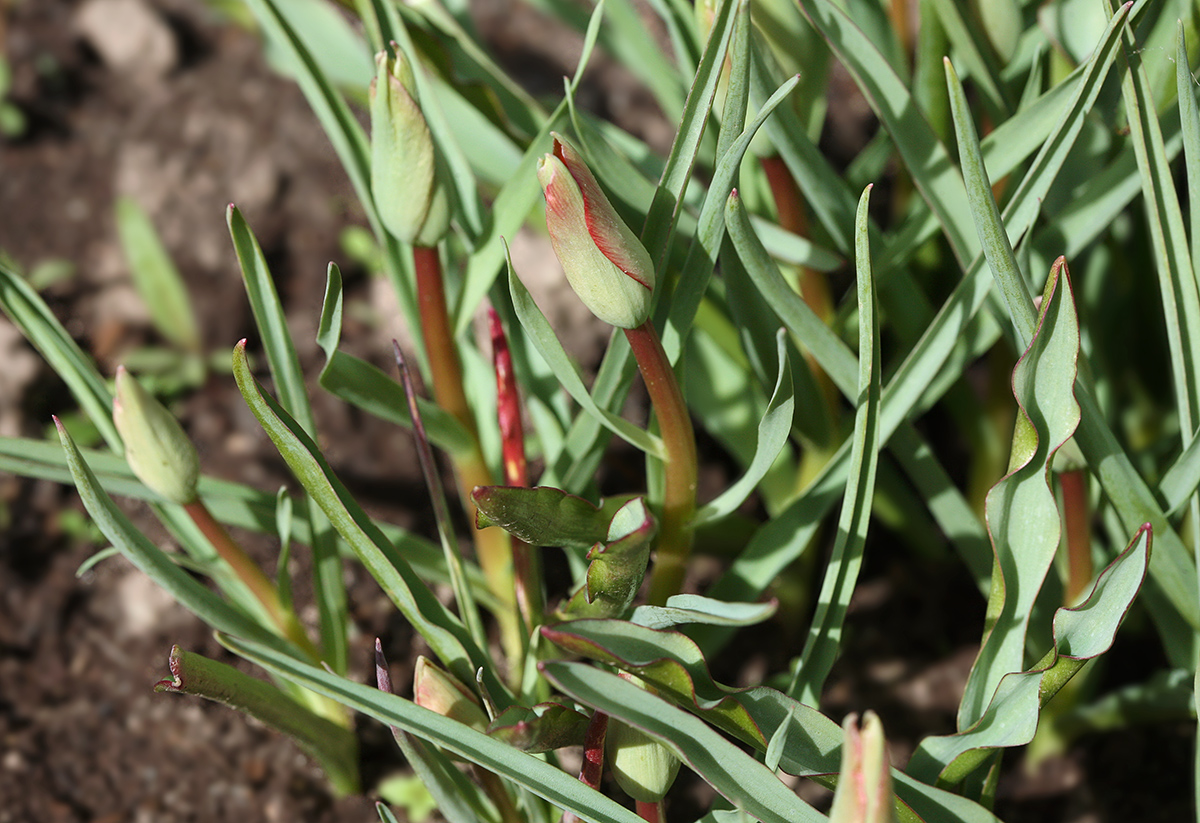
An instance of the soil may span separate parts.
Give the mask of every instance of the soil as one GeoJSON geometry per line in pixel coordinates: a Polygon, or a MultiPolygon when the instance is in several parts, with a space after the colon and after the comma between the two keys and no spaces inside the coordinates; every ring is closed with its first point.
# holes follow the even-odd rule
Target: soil
{"type": "MultiPolygon", "coordinates": [[[[387,288],[354,266],[338,243],[342,228],[365,221],[328,144],[297,88],[269,70],[256,37],[193,0],[0,0],[2,47],[15,72],[12,97],[29,119],[26,133],[0,142],[0,250],[25,271],[54,260],[70,262],[75,273],[44,291],[53,309],[109,376],[128,353],[158,339],[130,282],[111,216],[116,197],[130,196],[147,210],[189,286],[208,352],[221,352],[254,332],[223,219],[226,203],[236,202],[256,231],[278,279],[307,374],[315,375],[323,360],[313,341],[328,260],[342,262],[349,302],[344,347],[388,368],[388,339],[402,334],[387,288]],[[87,18],[101,2],[132,16],[129,28],[113,33],[87,18]],[[132,24],[145,39],[129,52],[132,24]]],[[[97,548],[73,488],[0,474],[0,823],[159,821],[367,821],[377,819],[370,797],[333,798],[316,765],[289,741],[225,709],[198,699],[153,693],[173,644],[238,665],[199,623],[122,559],[105,560],[79,577],[75,571],[97,548]]],[[[954,707],[976,647],[983,606],[952,565],[924,567],[870,558],[850,619],[851,651],[835,672],[824,705],[834,717],[871,706],[881,712],[900,764],[921,735],[952,729],[954,707]]],[[[1184,724],[1084,738],[1031,773],[1014,757],[1001,782],[997,812],[1011,821],[1183,820],[1191,806],[1187,776],[1193,730],[1184,724]]],[[[371,512],[413,529],[430,529],[429,516],[403,501],[423,498],[409,437],[312,388],[329,459],[371,512]]],[[[201,452],[205,472],[271,490],[293,482],[228,377],[217,370],[175,408],[201,452]]],[[[555,93],[557,78],[573,68],[578,39],[545,35],[536,14],[514,0],[481,3],[479,22],[500,55],[535,92],[555,93]]],[[[70,410],[70,397],[39,357],[0,319],[0,434],[39,436],[52,414],[70,410]]],[[[397,685],[409,682],[416,646],[391,605],[362,569],[348,568],[356,630],[351,676],[370,683],[372,638],[382,637],[397,685]]],[[[582,99],[663,148],[672,131],[623,71],[604,64],[590,73],[582,99]]],[[[405,767],[384,728],[362,721],[363,774],[368,790],[405,767]]],[[[773,642],[750,640],[761,651],[717,662],[725,680],[746,682],[787,665],[773,642]]],[[[1139,673],[1164,664],[1145,632],[1120,646],[1110,671],[1139,673]]],[[[582,361],[594,362],[601,337],[566,300],[563,324],[580,330],[570,343],[582,361]]],[[[272,541],[239,534],[264,565],[274,564],[272,541]]],[[[142,505],[126,508],[160,543],[167,539],[142,505]]],[[[693,795],[685,784],[673,806],[672,819],[687,821],[693,795]]],[[[306,602],[304,557],[295,558],[298,602],[306,602]]]]}

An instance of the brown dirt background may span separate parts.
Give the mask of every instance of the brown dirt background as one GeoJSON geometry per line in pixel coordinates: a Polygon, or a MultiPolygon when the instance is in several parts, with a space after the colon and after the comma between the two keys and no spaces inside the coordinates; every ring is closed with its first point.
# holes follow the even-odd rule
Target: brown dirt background
{"type": "MultiPolygon", "coordinates": [[[[343,226],[364,222],[332,151],[298,90],[266,67],[256,38],[189,0],[129,0],[158,23],[156,47],[123,64],[82,20],[87,3],[58,0],[0,0],[5,51],[14,68],[14,98],[31,121],[25,136],[0,143],[0,248],[26,270],[49,259],[69,260],[77,273],[45,293],[54,311],[109,375],[133,347],[156,341],[117,244],[111,206],[118,195],[130,195],[148,210],[189,285],[209,351],[223,351],[254,330],[223,219],[227,202],[241,206],[267,252],[309,374],[322,362],[313,340],[327,261],[343,262],[349,303],[345,347],[386,367],[395,310],[384,287],[348,262],[337,241],[343,226]]],[[[0,823],[158,821],[367,821],[377,819],[369,798],[331,798],[317,767],[288,741],[216,705],[152,692],[174,644],[234,663],[198,622],[121,559],[107,560],[77,579],[74,571],[96,548],[73,525],[81,509],[73,489],[0,475],[0,823]]],[[[956,568],[919,568],[885,554],[870,560],[851,614],[852,647],[822,702],[833,716],[873,706],[883,714],[900,763],[923,733],[948,731],[982,618],[982,606],[956,568]]],[[[1000,788],[998,813],[1007,821],[1183,820],[1189,812],[1190,724],[1179,724],[1085,738],[1031,774],[1014,757],[1000,788]]],[[[429,529],[429,517],[404,501],[423,499],[408,435],[349,409],[313,388],[329,459],[372,512],[408,527],[429,529]]],[[[292,481],[226,375],[214,374],[176,409],[197,443],[207,472],[270,490],[292,481]]],[[[480,28],[506,63],[536,92],[553,93],[577,54],[578,38],[546,30],[538,15],[515,0],[477,1],[480,28]]],[[[50,414],[71,408],[66,389],[5,321],[0,320],[0,433],[34,436],[44,432],[50,414]]],[[[383,636],[397,684],[409,682],[418,644],[364,571],[349,566],[355,627],[352,675],[368,683],[371,638],[383,636]]],[[[603,62],[589,73],[582,101],[663,147],[672,134],[642,90],[620,69],[603,62]]],[[[749,636],[738,654],[717,662],[727,679],[748,682],[787,663],[774,625],[749,636]]],[[[362,722],[363,770],[368,785],[404,767],[384,729],[362,722]]],[[[1115,649],[1108,669],[1135,673],[1159,662],[1155,644],[1145,632],[1115,649]]],[[[561,312],[581,358],[594,357],[599,334],[586,328],[567,300],[561,312]]],[[[851,129],[864,129],[860,103],[842,87],[834,105],[851,129]]],[[[252,552],[269,567],[275,562],[272,541],[247,537],[252,552]]],[[[671,817],[687,821],[694,804],[684,784],[671,817]]],[[[304,558],[297,556],[298,600],[306,603],[304,558]]],[[[151,521],[143,506],[128,504],[141,523],[151,521]]],[[[824,142],[846,145],[841,133],[824,142]]]]}

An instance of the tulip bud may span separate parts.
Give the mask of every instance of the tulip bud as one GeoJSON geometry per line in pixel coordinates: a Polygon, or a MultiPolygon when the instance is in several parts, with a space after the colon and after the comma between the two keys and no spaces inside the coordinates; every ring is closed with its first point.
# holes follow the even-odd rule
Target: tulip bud
{"type": "MultiPolygon", "coordinates": [[[[611,772],[622,790],[636,801],[643,803],[655,803],[660,802],[674,782],[681,763],[673,752],[660,742],[641,731],[614,718],[610,718],[605,744],[608,763],[611,772]]],[[[623,674],[624,678],[644,689],[650,690],[648,686],[638,678],[623,674]]]]}
{"type": "Polygon", "coordinates": [[[454,677],[431,662],[423,656],[418,656],[414,673],[414,702],[420,706],[481,731],[486,729],[489,721],[474,694],[454,677]]]}
{"type": "Polygon", "coordinates": [[[894,805],[889,764],[882,725],[876,713],[868,711],[863,718],[863,726],[860,732],[857,715],[851,714],[845,719],[841,771],[829,817],[832,823],[892,823],[894,816],[894,805]]]}
{"type": "Polygon", "coordinates": [[[174,503],[184,505],[195,501],[199,474],[199,462],[197,452],[175,417],[151,395],[121,366],[116,375],[116,389],[113,404],[113,421],[125,445],[125,457],[136,477],[154,492],[174,503]]]}
{"type": "Polygon", "coordinates": [[[448,229],[450,212],[448,194],[438,178],[434,143],[417,98],[412,68],[399,51],[393,60],[384,51],[376,55],[377,74],[370,85],[371,149],[371,187],[380,218],[389,231],[404,242],[427,246],[434,246],[448,229]]]}
{"type": "Polygon", "coordinates": [[[588,308],[601,320],[621,328],[634,328],[641,325],[649,315],[655,279],[653,262],[638,238],[620,218],[577,151],[559,135],[555,134],[553,152],[540,159],[537,174],[545,195],[547,227],[554,250],[573,289],[588,308]]]}

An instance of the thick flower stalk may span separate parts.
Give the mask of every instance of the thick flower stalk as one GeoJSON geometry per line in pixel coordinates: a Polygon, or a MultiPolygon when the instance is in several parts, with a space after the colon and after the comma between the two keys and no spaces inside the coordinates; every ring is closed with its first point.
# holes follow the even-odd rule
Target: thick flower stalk
{"type": "MultiPolygon", "coordinates": [[[[376,56],[377,73],[369,90],[372,131],[371,186],[379,216],[389,232],[412,247],[422,339],[429,366],[434,397],[473,437],[472,448],[452,456],[461,499],[468,502],[473,488],[494,483],[480,449],[474,417],[463,385],[463,372],[448,310],[444,280],[437,244],[449,229],[450,207],[449,191],[438,169],[437,150],[418,99],[412,67],[398,50],[392,59],[383,51],[376,56]]],[[[507,534],[495,530],[475,533],[476,553],[490,587],[504,607],[497,616],[514,675],[519,671],[523,644],[514,604],[511,546],[507,534]]]]}
{"type": "Polygon", "coordinates": [[[680,589],[692,543],[692,521],[696,507],[697,461],[694,433],[682,392],[653,323],[649,320],[655,279],[653,263],[643,244],[618,215],[577,150],[556,133],[552,152],[540,160],[537,173],[546,199],[547,226],[552,245],[568,279],[578,296],[597,317],[624,330],[650,395],[666,451],[664,492],[655,564],[651,579],[650,602],[660,604],[680,589]]]}

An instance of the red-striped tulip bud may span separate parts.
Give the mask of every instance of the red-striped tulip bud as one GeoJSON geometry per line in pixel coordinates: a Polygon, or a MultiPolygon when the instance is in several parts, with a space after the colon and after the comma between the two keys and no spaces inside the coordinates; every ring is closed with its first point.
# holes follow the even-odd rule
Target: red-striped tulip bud
{"type": "Polygon", "coordinates": [[[125,444],[125,457],[135,476],[150,489],[171,502],[184,505],[196,500],[200,468],[197,452],[175,417],[151,395],[121,366],[117,371],[113,411],[113,422],[125,444]]]}
{"type": "Polygon", "coordinates": [[[554,250],[573,289],[588,308],[601,320],[621,328],[636,328],[649,317],[655,278],[653,262],[639,239],[620,218],[577,150],[556,133],[552,152],[539,160],[538,175],[545,196],[547,227],[554,250]]]}
{"type": "Polygon", "coordinates": [[[488,726],[488,719],[474,694],[450,674],[429,661],[425,656],[418,656],[414,673],[414,703],[482,732],[488,726]]]}
{"type": "Polygon", "coordinates": [[[389,231],[404,242],[427,246],[434,246],[448,229],[450,212],[447,192],[438,180],[434,142],[417,99],[412,68],[400,52],[392,60],[385,51],[376,55],[377,74],[370,85],[371,147],[371,187],[380,218],[389,231]]]}
{"type": "Polygon", "coordinates": [[[848,715],[843,725],[844,735],[841,771],[829,817],[832,823],[891,823],[894,819],[894,805],[889,764],[882,725],[876,713],[867,711],[860,731],[857,714],[848,715]]]}

